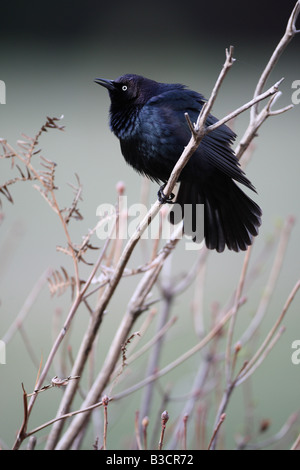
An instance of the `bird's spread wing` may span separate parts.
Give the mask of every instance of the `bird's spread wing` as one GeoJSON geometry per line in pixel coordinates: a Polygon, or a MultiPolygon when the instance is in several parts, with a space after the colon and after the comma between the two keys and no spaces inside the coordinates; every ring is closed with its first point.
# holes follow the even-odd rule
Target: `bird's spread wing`
{"type": "MultiPolygon", "coordinates": [[[[196,121],[205,101],[201,94],[188,90],[175,90],[165,92],[150,99],[140,112],[140,129],[145,140],[145,147],[155,149],[156,157],[160,157],[161,162],[166,168],[166,179],[190,139],[191,135],[184,113],[188,113],[192,123],[196,121]],[[157,149],[160,149],[160,155],[157,155],[157,149]]],[[[212,171],[218,170],[255,191],[253,186],[241,169],[231,146],[236,136],[227,126],[223,125],[204,137],[198,149],[191,158],[184,170],[185,178],[202,179],[202,173],[206,176],[212,171]]],[[[214,116],[209,115],[205,124],[210,125],[218,121],[214,116]]]]}

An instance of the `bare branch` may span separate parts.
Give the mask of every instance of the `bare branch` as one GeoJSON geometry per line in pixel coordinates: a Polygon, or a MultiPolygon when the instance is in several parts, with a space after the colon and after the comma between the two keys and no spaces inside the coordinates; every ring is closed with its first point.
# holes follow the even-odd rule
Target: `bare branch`
{"type": "Polygon", "coordinates": [[[236,384],[238,385],[245,381],[252,373],[256,368],[255,366],[257,361],[260,360],[260,364],[262,362],[260,359],[261,355],[264,354],[265,350],[269,351],[268,347],[274,336],[276,332],[283,320],[296,294],[300,287],[300,280],[298,280],[291,292],[287,300],[279,317],[272,328],[262,344],[256,353],[251,359],[243,370],[239,375],[236,384]]]}
{"type": "MultiPolygon", "coordinates": [[[[254,99],[261,95],[264,87],[271,73],[278,61],[281,55],[295,35],[300,32],[296,28],[296,22],[300,12],[300,0],[298,0],[295,5],[290,17],[284,34],[274,51],[259,79],[254,92],[254,99]]],[[[291,109],[293,106],[292,104],[276,111],[271,111],[271,105],[275,102],[272,98],[266,107],[264,107],[260,113],[258,107],[259,102],[255,103],[250,112],[250,120],[249,125],[240,141],[236,149],[236,157],[240,160],[242,156],[256,135],[258,130],[265,120],[270,116],[275,116],[291,109]]]]}
{"type": "Polygon", "coordinates": [[[219,431],[221,426],[225,420],[226,416],[226,415],[224,412],[220,417],[220,418],[216,426],[209,444],[208,446],[208,450],[211,450],[212,446],[213,443],[219,431]]]}
{"type": "MultiPolygon", "coordinates": [[[[33,393],[25,397],[25,391],[23,387],[24,418],[14,448],[18,449],[24,439],[53,424],[46,446],[47,449],[67,449],[79,446],[92,411],[99,406],[104,406],[103,448],[107,448],[107,403],[112,400],[119,400],[157,380],[209,345],[202,355],[203,361],[188,393],[180,426],[174,426],[175,430],[184,428],[186,449],[186,420],[195,405],[200,383],[202,397],[215,387],[221,400],[209,446],[210,450],[215,447],[219,431],[225,418],[225,411],[235,387],[252,375],[267,356],[281,336],[283,330],[280,325],[300,285],[300,280],[291,293],[279,318],[259,349],[234,378],[234,370],[240,358],[241,343],[233,347],[234,328],[238,309],[244,302],[244,283],[249,261],[250,249],[246,254],[242,272],[236,292],[228,307],[214,309],[213,320],[205,335],[205,321],[198,330],[201,340],[196,345],[159,370],[157,360],[152,370],[147,372],[145,378],[112,396],[109,391],[110,398],[103,394],[108,387],[112,389],[127,363],[152,346],[160,354],[158,346],[172,321],[166,323],[145,346],[127,360],[127,345],[132,337],[132,328],[139,316],[160,298],[148,298],[167,259],[178,243],[182,232],[182,226],[176,228],[169,242],[159,251],[159,240],[150,246],[149,260],[137,268],[127,269],[127,265],[136,246],[145,230],[163,207],[159,200],[153,205],[124,247],[121,237],[112,241],[108,238],[96,262],[90,270],[85,282],[79,275],[79,261],[85,262],[85,251],[94,249],[91,241],[91,230],[79,246],[72,242],[68,226],[71,219],[82,218],[77,205],[81,199],[82,187],[78,177],[73,200],[70,207],[61,210],[56,196],[57,190],[54,181],[56,165],[42,156],[39,169],[34,168],[34,156],[39,154],[38,142],[41,134],[51,128],[62,129],[55,118],[47,118],[46,122],[34,138],[25,136],[19,143],[20,151],[16,152],[4,139],[0,140],[3,152],[0,158],[10,159],[13,168],[18,172],[16,178],[0,186],[0,193],[12,202],[10,187],[15,181],[32,179],[38,182],[35,186],[59,218],[66,237],[66,248],[58,247],[59,251],[72,257],[74,273],[63,267],[59,270],[54,270],[50,284],[53,293],[63,293],[67,287],[71,287],[74,299],[61,329],[57,329],[56,338],[43,368],[38,367],[38,379],[33,393]],[[75,360],[71,357],[72,368],[71,375],[66,379],[55,379],[56,385],[67,386],[55,418],[27,433],[28,420],[38,394],[51,388],[54,384],[43,385],[61,344],[81,304],[86,304],[89,322],[75,360]],[[137,274],[141,275],[124,315],[113,337],[99,373],[95,378],[94,353],[100,327],[108,306],[122,278],[137,274]],[[83,402],[79,410],[69,413],[84,368],[89,362],[88,391],[83,394],[83,402]],[[225,326],[230,320],[225,356],[226,390],[222,396],[221,379],[217,376],[223,366],[224,352],[218,350],[225,326]],[[61,436],[63,423],[69,416],[75,416],[65,433],[61,436]],[[91,308],[89,297],[97,290],[96,309],[91,308]],[[90,286],[101,268],[101,279],[97,280],[97,289],[93,290],[90,286]],[[15,164],[19,161],[25,166],[25,170],[15,164]],[[27,405],[28,396],[32,399],[27,405]],[[208,374],[214,374],[213,380],[208,374]]],[[[207,118],[214,104],[223,82],[234,62],[232,46],[226,52],[225,61],[208,100],[203,106],[196,123],[192,123],[189,116],[185,115],[191,134],[191,138],[173,169],[164,191],[166,196],[170,195],[183,169],[206,135],[246,110],[251,109],[251,120],[237,150],[238,159],[252,141],[262,123],[270,116],[275,116],[291,109],[292,105],[275,110],[274,105],[281,94],[278,90],[282,79],[264,92],[264,88],[271,72],[290,40],[297,34],[296,23],[300,10],[300,1],[298,1],[289,20],[284,36],[278,45],[258,82],[252,99],[212,125],[206,127],[207,118]],[[258,113],[258,103],[266,99],[263,109],[258,113]]],[[[159,284],[165,297],[171,305],[171,300],[188,287],[196,274],[201,272],[197,279],[201,286],[197,286],[199,295],[203,296],[204,263],[208,252],[204,250],[192,270],[174,285],[159,284]]],[[[285,245],[280,243],[267,287],[274,288],[274,276],[278,274],[285,250],[287,238],[284,238],[285,245]]],[[[139,448],[142,448],[141,437],[143,432],[146,449],[146,418],[143,419],[143,427],[138,429],[138,415],[136,415],[136,432],[139,448]]],[[[122,221],[128,221],[128,214],[120,214],[121,208],[117,203],[119,212],[114,221],[119,233],[122,229],[122,221]]],[[[159,447],[162,448],[166,423],[169,415],[165,415],[162,422],[159,447]]],[[[254,322],[247,331],[249,340],[258,324],[254,322]]],[[[121,182],[117,187],[120,196],[126,188],[121,182]]],[[[210,405],[205,403],[206,414],[210,405]]],[[[265,313],[265,305],[262,301],[262,309],[265,313]]],[[[148,198],[145,191],[143,197],[148,198]]]]}
{"type": "MultiPolygon", "coordinates": [[[[257,84],[254,94],[254,98],[261,94],[264,87],[272,71],[276,65],[280,57],[288,45],[295,35],[300,32],[296,28],[296,22],[300,12],[300,1],[298,0],[296,3],[288,21],[285,33],[284,34],[271,56],[257,84]]],[[[258,103],[251,109],[251,121],[254,122],[258,114],[258,103]]]]}
{"type": "Polygon", "coordinates": [[[227,384],[231,383],[232,379],[233,369],[233,362],[231,362],[231,353],[232,347],[233,335],[237,312],[238,312],[239,304],[241,298],[244,285],[250,257],[251,250],[251,246],[249,246],[245,256],[241,275],[236,293],[232,316],[230,320],[228,333],[227,337],[226,356],[226,362],[225,360],[226,368],[226,372],[227,384]]]}

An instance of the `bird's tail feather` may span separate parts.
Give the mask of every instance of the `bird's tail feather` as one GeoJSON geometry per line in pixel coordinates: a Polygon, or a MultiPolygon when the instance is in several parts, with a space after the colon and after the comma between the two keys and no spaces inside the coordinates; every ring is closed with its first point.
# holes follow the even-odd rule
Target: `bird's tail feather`
{"type": "MultiPolygon", "coordinates": [[[[252,244],[253,237],[258,234],[258,229],[261,224],[261,218],[262,212],[258,205],[245,194],[232,179],[228,177],[225,185],[224,175],[222,175],[222,181],[219,182],[217,177],[212,181],[204,186],[200,187],[197,183],[193,183],[186,181],[181,182],[180,188],[175,202],[181,206],[181,212],[184,222],[184,230],[187,235],[193,236],[193,240],[197,242],[203,241],[202,232],[204,235],[206,246],[210,249],[215,249],[219,252],[224,251],[226,245],[232,251],[246,250],[248,246],[252,244]],[[186,223],[186,207],[192,207],[192,223],[186,223]],[[201,211],[200,206],[197,209],[197,204],[203,204],[204,214],[201,224],[201,217],[197,217],[197,212],[201,211]]],[[[170,216],[171,223],[178,223],[178,212],[171,211],[170,216]]]]}

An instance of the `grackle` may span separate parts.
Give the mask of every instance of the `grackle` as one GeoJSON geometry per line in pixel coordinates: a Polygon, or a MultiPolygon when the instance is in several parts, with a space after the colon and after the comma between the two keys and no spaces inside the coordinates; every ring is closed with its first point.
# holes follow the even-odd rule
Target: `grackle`
{"type": "MultiPolygon", "coordinates": [[[[185,118],[185,112],[189,114],[191,121],[195,122],[205,101],[202,95],[185,87],[184,85],[160,83],[138,75],[126,74],[114,80],[98,78],[94,81],[108,89],[111,101],[110,112],[110,128],[119,139],[122,153],[125,159],[135,170],[157,182],[166,183],[173,168],[190,138],[190,130],[185,118]]],[[[181,172],[179,179],[181,184],[175,201],[181,207],[185,233],[195,234],[196,209],[198,204],[204,204],[204,235],[207,248],[222,252],[226,246],[233,251],[245,250],[252,243],[253,237],[257,235],[262,213],[258,205],[249,198],[234,181],[244,185],[255,192],[255,189],[242,170],[231,146],[236,136],[225,124],[205,136],[200,145],[181,172]],[[193,209],[192,222],[188,228],[185,223],[184,210],[187,205],[193,209]]],[[[158,194],[161,202],[170,202],[170,198],[165,197],[162,186],[158,194]]],[[[205,125],[210,125],[218,121],[210,114],[205,125]]],[[[171,223],[177,223],[176,217],[171,213],[171,223]]]]}

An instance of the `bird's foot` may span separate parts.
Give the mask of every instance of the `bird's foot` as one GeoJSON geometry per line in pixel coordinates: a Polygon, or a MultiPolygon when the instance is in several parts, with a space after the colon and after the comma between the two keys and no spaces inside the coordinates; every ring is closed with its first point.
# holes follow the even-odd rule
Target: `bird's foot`
{"type": "Polygon", "coordinates": [[[174,202],[172,200],[174,199],[175,195],[172,193],[168,196],[165,195],[163,191],[166,185],[166,183],[160,187],[160,188],[157,194],[158,195],[158,199],[161,204],[169,203],[170,204],[174,204],[174,202]]]}

